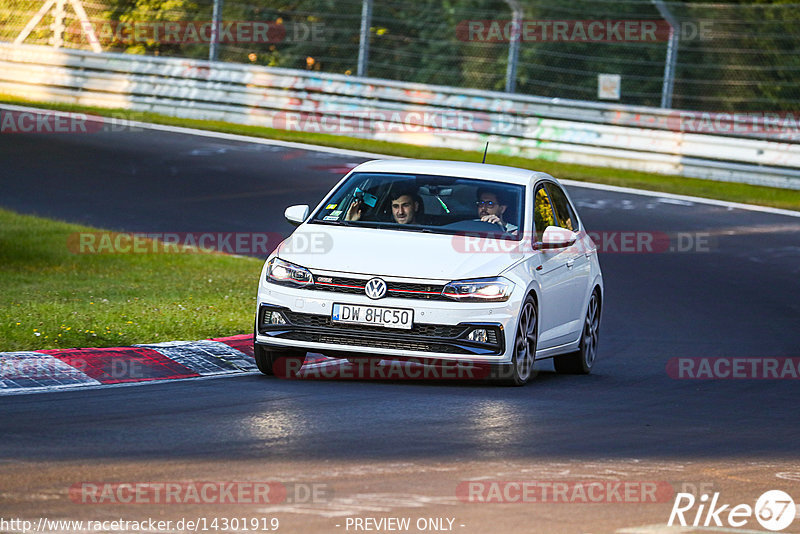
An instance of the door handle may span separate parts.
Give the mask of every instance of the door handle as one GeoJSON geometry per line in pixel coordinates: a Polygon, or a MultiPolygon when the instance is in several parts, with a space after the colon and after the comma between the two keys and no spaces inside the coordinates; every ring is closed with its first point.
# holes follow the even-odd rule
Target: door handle
{"type": "Polygon", "coordinates": [[[575,261],[574,259],[566,262],[566,265],[568,269],[569,269],[573,268],[575,261]]]}

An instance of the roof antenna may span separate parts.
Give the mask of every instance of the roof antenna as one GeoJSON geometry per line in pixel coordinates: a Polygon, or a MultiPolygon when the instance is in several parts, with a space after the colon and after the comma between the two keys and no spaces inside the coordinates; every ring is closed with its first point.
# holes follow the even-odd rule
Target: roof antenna
{"type": "Polygon", "coordinates": [[[487,153],[488,149],[489,142],[487,141],[484,152],[483,156],[483,160],[482,163],[485,163],[487,153]]]}

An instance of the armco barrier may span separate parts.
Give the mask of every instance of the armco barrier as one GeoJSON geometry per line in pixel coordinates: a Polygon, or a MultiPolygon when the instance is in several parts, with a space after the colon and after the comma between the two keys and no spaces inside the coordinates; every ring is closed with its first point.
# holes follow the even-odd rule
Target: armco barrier
{"type": "Polygon", "coordinates": [[[121,54],[103,54],[38,46],[0,43],[0,92],[40,100],[147,111],[188,118],[214,120],[279,128],[289,126],[285,116],[357,117],[369,127],[343,133],[350,136],[423,145],[482,151],[485,141],[490,141],[490,152],[550,160],[718,180],[800,189],[800,134],[789,132],[753,132],[725,136],[684,132],[675,130],[676,111],[564,100],[418,84],[236,64],[121,54]],[[413,132],[413,128],[391,128],[393,120],[406,120],[415,114],[459,114],[470,117],[467,129],[453,121],[445,127],[413,132]]]}

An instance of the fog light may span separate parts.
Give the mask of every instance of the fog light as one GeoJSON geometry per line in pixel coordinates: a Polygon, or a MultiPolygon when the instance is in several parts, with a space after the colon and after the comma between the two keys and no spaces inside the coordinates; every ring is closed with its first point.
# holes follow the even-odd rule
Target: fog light
{"type": "Polygon", "coordinates": [[[264,317],[263,324],[270,325],[283,325],[287,324],[287,322],[281,313],[276,311],[266,311],[264,317]]]}
{"type": "Polygon", "coordinates": [[[488,331],[485,329],[473,329],[468,335],[468,340],[483,343],[488,343],[488,331]]]}

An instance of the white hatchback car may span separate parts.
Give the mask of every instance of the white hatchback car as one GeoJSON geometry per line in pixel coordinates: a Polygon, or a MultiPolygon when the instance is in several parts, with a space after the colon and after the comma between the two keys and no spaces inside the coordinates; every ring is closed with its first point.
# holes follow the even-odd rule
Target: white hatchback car
{"type": "Polygon", "coordinates": [[[534,373],[536,359],[553,358],[557,372],[589,373],[595,363],[603,297],[603,281],[595,247],[564,188],[546,173],[486,164],[425,160],[380,160],[363,163],[346,175],[313,211],[307,205],[287,207],[285,217],[299,227],[267,258],[259,282],[255,328],[255,360],[261,372],[272,375],[277,367],[299,369],[308,351],[353,361],[371,358],[425,362],[458,362],[490,369],[492,376],[510,385],[524,385],[534,373]]]}

